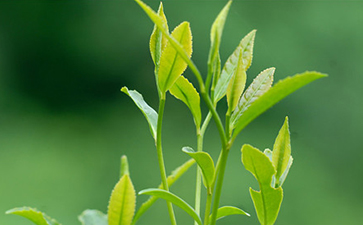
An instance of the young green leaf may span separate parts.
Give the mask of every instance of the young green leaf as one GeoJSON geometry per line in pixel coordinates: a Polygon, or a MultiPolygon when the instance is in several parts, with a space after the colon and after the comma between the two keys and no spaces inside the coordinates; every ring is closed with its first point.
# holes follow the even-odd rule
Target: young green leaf
{"type": "Polygon", "coordinates": [[[16,208],[6,211],[6,214],[12,214],[21,216],[28,219],[37,225],[60,225],[60,223],[49,217],[45,214],[41,212],[36,209],[28,207],[19,207],[21,208],[16,208]]]}
{"type": "Polygon", "coordinates": [[[215,92],[213,98],[214,103],[218,102],[222,97],[226,94],[227,88],[232,77],[238,64],[240,52],[242,51],[242,62],[245,72],[250,67],[252,60],[253,49],[254,41],[256,30],[253,30],[243,38],[237,47],[232,54],[228,59],[225,64],[222,70],[220,77],[217,82],[215,89],[215,92]]]}
{"type": "Polygon", "coordinates": [[[156,197],[161,198],[169,202],[171,202],[182,209],[187,213],[200,225],[203,225],[199,216],[191,206],[179,197],[172,193],[164,190],[162,189],[157,189],[149,188],[151,189],[146,189],[139,192],[140,195],[144,194],[147,195],[151,195],[156,197]]]}
{"type": "Polygon", "coordinates": [[[205,180],[206,185],[209,192],[214,181],[215,173],[215,169],[213,161],[211,157],[208,153],[204,152],[195,152],[192,148],[188,147],[183,147],[183,149],[182,150],[195,160],[202,171],[203,177],[205,180]]]}
{"type": "MultiPolygon", "coordinates": [[[[149,45],[151,56],[156,68],[160,67],[159,66],[160,58],[161,54],[167,43],[167,38],[163,37],[162,32],[158,27],[157,25],[154,25],[154,28],[150,38],[150,41],[149,45]]],[[[163,5],[161,1],[159,7],[158,11],[158,15],[160,16],[163,26],[168,33],[168,26],[166,17],[163,10],[163,5]]]]}
{"type": "Polygon", "coordinates": [[[279,180],[279,186],[282,186],[287,176],[291,166],[293,162],[293,158],[294,157],[290,156],[287,167],[281,176],[279,180]]]}
{"type": "Polygon", "coordinates": [[[250,192],[256,211],[259,220],[262,225],[273,225],[276,220],[279,211],[283,196],[283,192],[281,187],[275,188],[271,187],[272,179],[273,175],[275,174],[275,170],[271,162],[267,156],[257,149],[249,145],[244,145],[242,148],[242,162],[247,170],[251,172],[255,177],[259,183],[260,191],[256,191],[250,188],[250,192]]]}
{"type": "MultiPolygon", "coordinates": [[[[171,175],[169,175],[167,179],[168,185],[169,187],[173,185],[191,166],[195,164],[195,160],[194,159],[190,159],[182,165],[174,170],[175,171],[172,171],[171,175]]],[[[133,225],[134,225],[141,216],[154,204],[157,199],[157,197],[153,196],[151,196],[147,201],[143,203],[137,211],[133,219],[132,224],[133,225]]],[[[162,189],[164,185],[160,184],[158,189],[162,189]]]]}
{"type": "Polygon", "coordinates": [[[124,87],[120,90],[129,96],[134,102],[144,115],[147,120],[148,121],[151,133],[155,141],[156,141],[157,128],[157,124],[158,116],[157,112],[147,104],[144,100],[142,95],[136,91],[134,90],[128,90],[127,87],[124,87]]]}
{"type": "Polygon", "coordinates": [[[231,114],[236,107],[245,87],[246,79],[246,73],[243,66],[242,50],[240,50],[239,57],[238,61],[228,86],[226,96],[227,94],[228,111],[228,115],[232,115],[231,114]]]}
{"type": "Polygon", "coordinates": [[[201,116],[200,101],[200,97],[197,91],[193,86],[184,76],[180,76],[176,81],[172,87],[170,89],[170,93],[182,101],[187,105],[191,112],[193,116],[196,127],[200,127],[201,123],[201,116]]]}
{"type": "Polygon", "coordinates": [[[136,204],[136,196],[134,188],[130,178],[128,174],[124,174],[114,188],[111,195],[108,207],[108,225],[130,225],[132,221],[135,210],[136,204]]]}
{"type": "MultiPolygon", "coordinates": [[[[222,206],[224,207],[220,207],[217,212],[217,220],[230,215],[244,215],[249,216],[251,215],[242,210],[236,207],[230,206],[222,206]]],[[[211,216],[210,214],[209,221],[211,220],[211,216]]]]}
{"type": "Polygon", "coordinates": [[[231,119],[231,128],[233,129],[237,121],[246,109],[257,99],[261,96],[268,90],[269,90],[272,84],[273,80],[273,76],[275,69],[276,68],[270,68],[261,72],[253,81],[243,94],[238,103],[237,107],[232,114],[231,119]]]}
{"type": "Polygon", "coordinates": [[[315,80],[327,76],[317,72],[304,72],[306,73],[299,74],[292,77],[288,77],[280,81],[261,96],[256,100],[248,107],[237,121],[235,126],[235,130],[232,139],[234,140],[239,133],[251,122],[257,117],[268,109],[287,96],[302,87],[315,80]]]}
{"type": "Polygon", "coordinates": [[[107,216],[107,215],[97,210],[94,210],[88,209],[84,211],[83,211],[81,215],[78,216],[78,218],[82,225],[108,225],[107,216]]]}
{"type": "Polygon", "coordinates": [[[290,136],[288,121],[288,117],[286,117],[283,125],[280,130],[276,139],[273,147],[272,158],[272,163],[276,170],[275,179],[276,177],[276,182],[275,187],[281,186],[280,182],[280,178],[287,168],[288,166],[291,155],[291,151],[290,136]]]}
{"type": "MultiPolygon", "coordinates": [[[[161,55],[158,73],[158,85],[161,92],[164,93],[169,90],[174,83],[185,70],[187,68],[187,64],[170,42],[168,42],[166,46],[161,55]]],[[[177,26],[174,30],[171,35],[180,43],[185,51],[190,58],[192,51],[192,37],[190,27],[188,22],[184,22],[177,26]]]]}
{"type": "Polygon", "coordinates": [[[220,54],[218,53],[215,60],[214,59],[213,66],[213,79],[211,89],[211,96],[214,96],[214,93],[217,82],[219,79],[221,71],[221,63],[220,54]]]}
{"type": "Polygon", "coordinates": [[[216,18],[212,25],[210,35],[211,43],[209,55],[208,64],[212,63],[214,61],[218,54],[222,35],[224,26],[229,10],[232,1],[230,0],[221,11],[216,18]]]}

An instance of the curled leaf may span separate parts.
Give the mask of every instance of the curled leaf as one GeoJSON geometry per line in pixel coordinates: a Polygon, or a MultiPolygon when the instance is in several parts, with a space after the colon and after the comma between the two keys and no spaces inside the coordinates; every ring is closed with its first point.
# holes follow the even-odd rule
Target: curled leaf
{"type": "MultiPolygon", "coordinates": [[[[242,210],[236,207],[230,206],[222,206],[224,207],[220,207],[217,212],[217,220],[227,216],[234,215],[244,215],[249,216],[251,215],[242,210]]],[[[211,220],[211,215],[210,218],[209,220],[211,220]]]]}

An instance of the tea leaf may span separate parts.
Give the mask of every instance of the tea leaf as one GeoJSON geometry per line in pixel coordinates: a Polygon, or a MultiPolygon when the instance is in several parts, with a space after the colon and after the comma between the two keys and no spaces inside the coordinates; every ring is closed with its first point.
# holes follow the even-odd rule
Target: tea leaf
{"type": "MultiPolygon", "coordinates": [[[[164,93],[169,90],[174,83],[187,67],[187,64],[170,42],[168,42],[166,46],[161,55],[158,73],[158,85],[161,92],[164,93]]],[[[190,27],[188,22],[184,22],[177,26],[171,34],[177,42],[181,44],[183,48],[190,58],[192,51],[192,39],[190,27]]]]}
{"type": "Polygon", "coordinates": [[[136,105],[141,111],[143,113],[149,124],[150,130],[153,137],[156,142],[157,127],[157,124],[158,116],[157,112],[147,104],[144,100],[142,95],[136,91],[134,90],[128,90],[127,87],[124,87],[120,90],[125,93],[133,100],[136,105]]]}
{"type": "Polygon", "coordinates": [[[230,115],[233,110],[235,110],[236,107],[245,87],[246,79],[246,73],[243,66],[242,50],[240,50],[239,57],[238,61],[228,86],[226,96],[227,94],[228,111],[228,115],[230,115]]]}
{"type": "MultiPolygon", "coordinates": [[[[224,207],[220,207],[217,212],[217,220],[230,215],[244,215],[249,216],[251,215],[247,213],[240,209],[236,207],[230,206],[222,206],[224,207]]],[[[211,214],[209,219],[210,221],[211,219],[211,214]]]]}
{"type": "Polygon", "coordinates": [[[238,103],[237,107],[233,113],[232,112],[231,121],[231,128],[233,129],[235,125],[240,117],[253,102],[261,96],[268,90],[269,90],[272,84],[273,80],[273,76],[275,69],[276,68],[270,68],[261,72],[253,81],[243,94],[238,103]]]}
{"type": "Polygon", "coordinates": [[[232,1],[230,0],[221,11],[216,18],[212,25],[210,35],[211,43],[209,55],[209,59],[208,64],[212,63],[214,61],[218,54],[222,35],[224,26],[229,10],[232,1]]]}
{"type": "Polygon", "coordinates": [[[187,105],[191,112],[193,116],[196,127],[200,127],[201,123],[201,116],[200,101],[200,97],[197,91],[193,86],[184,76],[180,76],[173,85],[170,90],[170,93],[182,101],[187,105]]]}
{"type": "Polygon", "coordinates": [[[136,204],[136,196],[134,188],[130,178],[128,174],[124,174],[114,188],[111,195],[108,207],[108,225],[130,225],[132,221],[135,210],[136,204]]]}
{"type": "MultiPolygon", "coordinates": [[[[195,161],[194,159],[190,159],[182,165],[174,170],[175,171],[172,171],[171,175],[169,175],[167,179],[168,185],[169,187],[173,185],[175,181],[177,181],[193,164],[194,166],[195,161]]],[[[134,225],[141,216],[142,215],[149,209],[152,204],[154,204],[157,199],[157,197],[153,196],[151,196],[147,201],[143,203],[139,209],[137,211],[132,222],[132,225],[134,225]]],[[[162,189],[164,185],[160,184],[158,189],[162,189]]]]}
{"type": "Polygon", "coordinates": [[[214,181],[215,171],[215,169],[213,161],[211,157],[208,153],[204,152],[195,152],[192,148],[188,147],[183,147],[183,149],[182,150],[195,160],[202,171],[203,177],[205,180],[206,185],[209,191],[214,181]]]}
{"type": "Polygon", "coordinates": [[[251,172],[255,177],[259,183],[260,191],[256,191],[250,188],[250,192],[254,205],[260,224],[265,225],[273,225],[277,217],[279,211],[283,196],[283,192],[281,187],[275,188],[271,187],[272,179],[273,175],[275,174],[275,170],[271,162],[267,156],[257,149],[249,145],[244,145],[242,148],[242,162],[247,170],[251,172]]]}
{"type": "Polygon", "coordinates": [[[287,168],[290,160],[291,154],[290,134],[289,129],[288,121],[288,117],[286,117],[284,123],[279,132],[274,144],[272,155],[272,163],[276,170],[275,179],[276,177],[276,182],[275,187],[281,186],[280,182],[280,178],[287,168]]]}
{"type": "Polygon", "coordinates": [[[97,210],[94,210],[88,209],[84,211],[83,211],[81,215],[78,216],[79,221],[83,224],[81,225],[108,225],[107,216],[107,215],[97,210]]]}
{"type": "MultiPolygon", "coordinates": [[[[154,28],[150,38],[150,41],[149,45],[151,56],[156,68],[160,67],[159,66],[160,58],[161,54],[167,43],[167,38],[163,37],[162,32],[158,27],[157,25],[154,25],[154,28]]],[[[163,5],[161,1],[159,6],[158,13],[158,14],[166,31],[168,32],[168,26],[166,17],[163,10],[163,5]]]]}
{"type": "Polygon", "coordinates": [[[60,225],[60,223],[49,217],[45,214],[41,212],[36,209],[28,207],[19,207],[21,208],[16,208],[6,211],[6,214],[12,214],[21,216],[28,219],[37,225],[60,225]]]}
{"type": "Polygon", "coordinates": [[[149,188],[151,189],[146,189],[139,192],[140,195],[144,194],[149,195],[155,196],[156,197],[161,198],[169,202],[171,202],[182,209],[187,213],[200,225],[203,225],[199,216],[190,205],[183,200],[179,197],[172,193],[161,189],[157,189],[149,188]]]}
{"type": "Polygon", "coordinates": [[[243,130],[246,126],[258,116],[287,96],[302,87],[315,80],[327,76],[317,72],[306,72],[301,74],[298,74],[292,77],[288,77],[280,81],[261,96],[251,104],[238,120],[235,126],[235,131],[233,135],[232,139],[235,139],[239,132],[243,130]]]}
{"type": "Polygon", "coordinates": [[[240,52],[242,51],[242,62],[245,72],[250,67],[252,60],[253,49],[254,41],[256,30],[253,30],[243,38],[237,47],[232,54],[228,59],[225,64],[222,70],[220,77],[217,82],[213,99],[215,103],[219,101],[226,93],[228,85],[238,64],[240,52]]]}
{"type": "Polygon", "coordinates": [[[282,186],[288,174],[290,168],[293,162],[293,157],[291,156],[290,155],[287,167],[281,176],[279,180],[279,185],[282,186]]]}

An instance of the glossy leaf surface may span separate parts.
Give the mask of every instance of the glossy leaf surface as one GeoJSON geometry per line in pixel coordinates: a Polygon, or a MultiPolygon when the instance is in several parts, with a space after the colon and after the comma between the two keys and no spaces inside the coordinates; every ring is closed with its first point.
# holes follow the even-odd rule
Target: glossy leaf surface
{"type": "Polygon", "coordinates": [[[275,69],[276,68],[270,68],[263,71],[256,77],[243,94],[238,103],[237,107],[233,113],[232,112],[231,121],[231,125],[232,129],[233,129],[237,121],[243,113],[251,104],[261,96],[268,90],[269,90],[273,82],[273,76],[275,69]]]}
{"type": "Polygon", "coordinates": [[[111,195],[108,207],[108,225],[130,225],[132,221],[135,210],[136,204],[136,196],[134,188],[129,175],[124,174],[114,188],[111,195]]]}
{"type": "Polygon", "coordinates": [[[272,155],[272,163],[276,170],[275,179],[276,177],[276,187],[280,186],[280,178],[287,168],[288,166],[291,155],[291,151],[290,136],[288,121],[288,117],[286,117],[284,123],[279,132],[274,144],[272,155]]]}
{"type": "Polygon", "coordinates": [[[197,91],[194,87],[184,76],[180,76],[171,88],[170,93],[185,103],[188,107],[193,115],[194,121],[197,127],[200,127],[201,123],[201,114],[200,101],[200,97],[197,91]]]}
{"type": "Polygon", "coordinates": [[[156,197],[161,198],[169,202],[171,202],[182,209],[187,213],[200,225],[203,225],[199,216],[190,205],[183,200],[179,197],[172,193],[164,190],[162,189],[146,189],[138,193],[141,195],[143,194],[155,196],[156,197]]]}
{"type": "MultiPolygon", "coordinates": [[[[195,164],[195,160],[194,159],[190,159],[182,165],[174,170],[175,171],[172,171],[171,175],[169,175],[167,179],[168,185],[169,187],[173,185],[186,171],[188,171],[191,166],[195,164]]],[[[151,196],[147,201],[143,203],[139,209],[137,211],[132,222],[132,224],[135,224],[140,217],[153,205],[158,198],[154,196],[151,196]]],[[[164,185],[160,184],[158,189],[162,189],[164,185]]]]}
{"type": "MultiPolygon", "coordinates": [[[[159,65],[161,53],[165,47],[167,43],[167,39],[163,36],[162,31],[155,25],[154,24],[154,28],[150,38],[150,41],[149,46],[152,59],[157,69],[159,65]]],[[[167,32],[168,30],[167,20],[163,10],[163,5],[160,1],[160,5],[157,13],[160,17],[164,27],[167,32]]]]}
{"type": "Polygon", "coordinates": [[[78,216],[78,218],[82,225],[108,225],[107,216],[107,215],[97,210],[94,210],[88,209],[84,211],[83,211],[81,215],[78,216]]]}
{"type": "Polygon", "coordinates": [[[158,116],[157,112],[146,103],[142,95],[136,91],[134,90],[128,90],[127,87],[124,87],[120,90],[129,96],[134,102],[144,115],[148,122],[152,136],[156,141],[157,125],[158,116]]]}
{"type": "Polygon", "coordinates": [[[195,152],[192,148],[188,147],[183,147],[182,151],[186,153],[196,161],[201,170],[206,183],[207,188],[211,188],[212,185],[214,180],[215,173],[215,169],[213,161],[210,155],[206,152],[195,152]]]}
{"type": "Polygon", "coordinates": [[[235,70],[232,76],[228,86],[226,94],[227,95],[228,111],[229,116],[231,113],[236,107],[245,87],[246,79],[247,78],[246,73],[243,66],[242,50],[240,50],[239,57],[235,70]]]}
{"type": "Polygon", "coordinates": [[[252,60],[253,49],[254,41],[256,30],[253,30],[242,39],[240,43],[234,51],[227,60],[222,70],[220,77],[217,82],[213,99],[214,102],[218,102],[226,93],[230,80],[233,75],[238,64],[240,52],[242,52],[242,62],[245,72],[251,64],[252,60]]]}
{"type": "Polygon", "coordinates": [[[39,225],[60,225],[58,222],[53,219],[49,217],[45,214],[41,212],[36,209],[28,207],[19,207],[21,208],[16,208],[6,211],[6,214],[12,214],[21,216],[33,222],[34,224],[39,225]]]}
{"type": "Polygon", "coordinates": [[[234,140],[238,134],[251,122],[257,117],[271,107],[284,98],[300,88],[315,80],[327,76],[317,72],[304,72],[306,73],[299,74],[292,77],[288,77],[280,81],[261,96],[251,104],[248,108],[241,116],[238,120],[235,126],[235,131],[233,135],[234,140]]]}
{"type": "Polygon", "coordinates": [[[250,188],[250,192],[252,199],[254,203],[255,209],[259,220],[262,225],[273,225],[277,217],[279,211],[283,196],[283,192],[281,187],[277,188],[271,187],[272,179],[273,175],[275,174],[275,170],[272,163],[266,155],[257,149],[249,145],[244,145],[242,148],[242,161],[246,169],[252,173],[255,177],[259,184],[260,191],[256,191],[250,188]]]}
{"type": "MultiPolygon", "coordinates": [[[[222,206],[224,207],[220,207],[217,212],[217,220],[227,216],[234,215],[243,215],[250,216],[249,214],[242,210],[236,207],[230,206],[222,206]]],[[[210,217],[209,221],[211,219],[211,215],[210,217]]]]}
{"type": "MultiPolygon", "coordinates": [[[[184,71],[187,67],[187,64],[174,47],[170,42],[168,42],[161,55],[158,73],[158,85],[161,92],[164,93],[170,89],[174,83],[184,71]]],[[[187,56],[190,57],[192,52],[192,37],[190,27],[188,22],[184,22],[177,26],[174,30],[171,35],[178,43],[180,43],[185,52],[189,55],[187,56]]]]}

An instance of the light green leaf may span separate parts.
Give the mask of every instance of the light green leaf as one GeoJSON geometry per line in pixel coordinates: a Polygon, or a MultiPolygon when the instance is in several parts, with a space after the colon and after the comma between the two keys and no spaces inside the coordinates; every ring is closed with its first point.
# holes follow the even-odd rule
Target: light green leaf
{"type": "MultiPolygon", "coordinates": [[[[236,207],[230,206],[222,206],[224,207],[220,207],[217,212],[217,220],[230,215],[243,215],[250,216],[249,214],[242,210],[236,207]]],[[[211,214],[210,216],[209,221],[211,220],[211,214]]]]}
{"type": "Polygon", "coordinates": [[[34,208],[26,207],[19,207],[21,208],[16,208],[6,211],[6,214],[12,214],[21,216],[28,219],[37,225],[60,225],[60,223],[49,217],[45,214],[41,212],[34,208]]]}
{"type": "Polygon", "coordinates": [[[120,90],[125,93],[133,100],[136,105],[141,111],[144,115],[148,122],[150,129],[152,135],[155,141],[156,141],[157,128],[157,124],[158,116],[157,112],[147,104],[144,100],[142,95],[136,91],[134,90],[128,90],[127,87],[124,87],[120,90]]]}
{"type": "Polygon", "coordinates": [[[79,221],[83,224],[81,225],[108,225],[107,216],[107,215],[97,210],[94,210],[88,209],[84,211],[83,211],[81,215],[78,216],[79,221]]]}
{"type": "Polygon", "coordinates": [[[193,86],[184,76],[180,76],[173,85],[170,90],[170,93],[182,101],[187,105],[191,112],[193,116],[196,127],[200,127],[201,123],[201,116],[200,101],[200,97],[197,91],[193,86]]]}
{"type": "Polygon", "coordinates": [[[275,174],[275,170],[272,163],[266,155],[257,149],[249,145],[244,145],[242,148],[242,161],[246,169],[252,173],[255,177],[259,183],[260,191],[256,191],[250,188],[250,192],[256,211],[259,220],[262,225],[273,225],[276,220],[281,204],[283,196],[283,192],[281,187],[277,188],[271,187],[272,179],[273,175],[275,174]]]}
{"type": "Polygon", "coordinates": [[[235,70],[232,76],[228,86],[226,96],[227,94],[228,111],[228,115],[231,115],[232,112],[236,107],[245,87],[246,81],[246,76],[247,76],[243,66],[242,50],[240,50],[239,57],[235,70]]]}
{"type": "MultiPolygon", "coordinates": [[[[158,73],[158,85],[161,92],[164,93],[169,90],[174,83],[185,70],[187,68],[187,64],[170,42],[168,42],[166,46],[161,55],[158,73]]],[[[190,27],[188,22],[184,22],[177,26],[171,34],[177,42],[181,44],[183,48],[190,58],[192,51],[192,39],[190,27]]]]}
{"type": "Polygon", "coordinates": [[[146,189],[139,192],[140,195],[144,194],[149,195],[155,196],[156,197],[161,198],[169,202],[171,202],[182,209],[187,213],[200,225],[203,225],[199,216],[191,206],[179,197],[174,194],[164,190],[160,189],[155,189],[149,188],[151,189],[146,189]]]}
{"type": "MultiPolygon", "coordinates": [[[[162,35],[162,31],[155,25],[154,24],[154,28],[150,38],[150,42],[149,44],[151,56],[156,68],[160,67],[159,66],[160,58],[161,54],[167,43],[167,39],[162,35]]],[[[165,30],[168,32],[168,26],[166,17],[163,10],[163,5],[161,1],[160,3],[158,13],[159,17],[160,17],[165,30]]]]}
{"type": "Polygon", "coordinates": [[[108,225],[130,225],[132,221],[135,210],[136,204],[136,196],[134,188],[129,175],[124,174],[114,188],[111,195],[108,207],[108,225]]]}
{"type": "Polygon", "coordinates": [[[276,68],[270,68],[261,72],[253,81],[243,94],[238,103],[237,107],[233,113],[232,112],[231,121],[231,128],[233,129],[236,123],[240,117],[247,108],[257,99],[261,96],[268,90],[269,90],[273,82],[273,76],[275,69],[276,68]]]}
{"type": "Polygon", "coordinates": [[[130,175],[129,172],[129,167],[127,157],[128,156],[124,155],[121,158],[120,174],[120,178],[124,175],[130,175]]]}
{"type": "Polygon", "coordinates": [[[327,76],[317,72],[304,72],[306,73],[299,74],[292,77],[288,77],[280,81],[261,96],[251,104],[238,120],[235,126],[235,130],[232,139],[235,139],[238,134],[251,122],[257,117],[268,109],[287,96],[302,87],[315,80],[327,76]]]}
{"type": "Polygon", "coordinates": [[[291,166],[293,162],[293,158],[291,155],[288,162],[288,166],[287,167],[281,176],[279,180],[279,185],[282,186],[287,176],[291,166]]]}
{"type": "Polygon", "coordinates": [[[232,1],[229,1],[221,11],[216,18],[212,25],[210,35],[211,43],[209,55],[208,64],[212,63],[214,61],[218,54],[222,35],[224,26],[229,10],[232,1]]]}
{"type": "Polygon", "coordinates": [[[216,104],[226,93],[228,85],[233,75],[238,64],[240,52],[242,51],[242,57],[243,65],[245,72],[250,67],[252,60],[253,49],[254,41],[256,30],[253,30],[242,39],[240,43],[229,58],[227,60],[222,70],[220,77],[217,82],[215,89],[215,94],[214,92],[213,100],[216,104]]]}
{"type": "MultiPolygon", "coordinates": [[[[194,159],[190,159],[182,165],[174,170],[175,171],[172,171],[171,175],[169,175],[167,179],[168,185],[170,187],[188,170],[191,166],[195,164],[195,160],[194,159]]],[[[137,221],[155,202],[158,198],[154,196],[151,196],[147,201],[143,203],[139,209],[137,211],[132,222],[132,225],[134,225],[137,221]]],[[[164,185],[160,184],[158,189],[162,189],[164,185]]]]}
{"type": "Polygon", "coordinates": [[[213,78],[211,90],[211,96],[214,96],[214,93],[217,82],[219,79],[221,71],[221,62],[220,55],[218,52],[216,59],[214,60],[213,69],[213,78]]]}
{"type": "Polygon", "coordinates": [[[289,129],[288,121],[288,117],[286,117],[283,125],[280,130],[276,139],[273,147],[272,158],[272,163],[276,170],[275,179],[276,177],[276,182],[275,187],[281,186],[280,182],[280,178],[285,171],[287,169],[291,154],[290,134],[289,129]]]}
{"type": "Polygon", "coordinates": [[[195,152],[192,148],[188,147],[183,147],[183,149],[182,150],[195,160],[201,169],[208,191],[210,191],[209,189],[211,188],[214,182],[215,173],[215,169],[213,161],[211,157],[208,153],[204,152],[195,152]]]}

